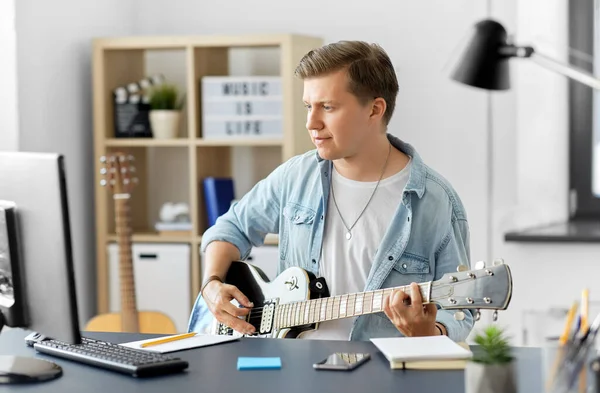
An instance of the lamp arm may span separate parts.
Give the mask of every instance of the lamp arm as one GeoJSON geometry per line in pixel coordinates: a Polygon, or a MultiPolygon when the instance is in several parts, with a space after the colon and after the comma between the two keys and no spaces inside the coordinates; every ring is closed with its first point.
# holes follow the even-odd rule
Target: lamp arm
{"type": "Polygon", "coordinates": [[[558,61],[552,58],[534,51],[530,58],[539,65],[545,68],[563,75],[595,89],[600,91],[600,80],[588,72],[580,68],[569,65],[558,61]]]}
{"type": "Polygon", "coordinates": [[[580,68],[566,64],[536,51],[531,46],[521,47],[510,45],[505,45],[498,50],[500,54],[507,57],[529,58],[540,66],[570,78],[595,89],[600,90],[600,80],[588,72],[580,68]]]}

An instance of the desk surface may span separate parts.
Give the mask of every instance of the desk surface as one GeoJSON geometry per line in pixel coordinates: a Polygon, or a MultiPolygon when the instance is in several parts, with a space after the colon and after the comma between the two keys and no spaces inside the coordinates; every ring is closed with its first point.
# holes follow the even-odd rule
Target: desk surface
{"type": "MultiPolygon", "coordinates": [[[[44,392],[48,393],[95,392],[141,392],[145,393],[158,392],[248,392],[283,391],[287,393],[319,391],[368,392],[385,392],[398,391],[427,393],[464,393],[464,371],[437,371],[391,370],[388,362],[371,342],[359,342],[271,339],[244,339],[215,346],[201,348],[173,353],[189,362],[189,367],[185,373],[146,379],[140,379],[37,353],[34,349],[26,346],[23,340],[28,332],[21,330],[11,330],[0,333],[0,355],[35,356],[53,361],[63,367],[63,376],[53,381],[37,384],[8,387],[20,392],[44,392]],[[335,351],[348,352],[371,352],[371,360],[351,372],[314,370],[311,365],[335,351]],[[236,371],[237,356],[256,356],[281,357],[282,369],[276,370],[236,371]]],[[[518,385],[521,392],[541,392],[540,373],[540,350],[531,348],[516,348],[518,385]]],[[[86,333],[85,336],[117,343],[153,337],[136,334],[114,333],[86,333]]],[[[6,388],[0,384],[0,391],[6,388]]]]}

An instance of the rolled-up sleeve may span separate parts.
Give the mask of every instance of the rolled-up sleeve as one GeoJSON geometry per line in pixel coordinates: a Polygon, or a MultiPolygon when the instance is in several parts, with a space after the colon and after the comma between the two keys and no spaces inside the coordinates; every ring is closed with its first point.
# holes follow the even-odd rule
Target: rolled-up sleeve
{"type": "Polygon", "coordinates": [[[265,237],[268,233],[278,233],[279,228],[281,184],[291,160],[279,166],[265,178],[257,183],[250,191],[237,201],[232,204],[226,213],[218,217],[214,225],[209,228],[202,234],[201,251],[205,252],[208,245],[214,241],[224,241],[232,244],[238,248],[242,259],[248,258],[253,246],[263,245],[265,237]]]}
{"type": "MultiPolygon", "coordinates": [[[[465,219],[455,219],[450,230],[442,242],[439,250],[436,254],[436,267],[435,280],[441,279],[443,275],[447,273],[456,272],[459,265],[464,265],[470,268],[469,231],[468,224],[465,219]]],[[[438,309],[436,320],[445,326],[449,337],[453,340],[457,342],[465,341],[472,329],[474,324],[474,320],[473,311],[469,309],[453,310],[438,309]],[[464,319],[460,320],[455,319],[454,314],[458,311],[464,312],[464,319]]]]}

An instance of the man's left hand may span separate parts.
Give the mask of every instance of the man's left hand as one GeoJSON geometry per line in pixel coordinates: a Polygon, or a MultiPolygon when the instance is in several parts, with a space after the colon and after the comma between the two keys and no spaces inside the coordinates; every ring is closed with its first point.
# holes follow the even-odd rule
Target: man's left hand
{"type": "Polygon", "coordinates": [[[416,283],[412,282],[410,287],[412,296],[400,290],[394,290],[391,295],[387,296],[384,301],[384,312],[397,329],[406,336],[426,336],[439,335],[440,331],[436,326],[436,320],[437,308],[435,304],[431,303],[424,305],[419,287],[416,283]],[[410,305],[405,304],[406,300],[410,300],[410,305]]]}

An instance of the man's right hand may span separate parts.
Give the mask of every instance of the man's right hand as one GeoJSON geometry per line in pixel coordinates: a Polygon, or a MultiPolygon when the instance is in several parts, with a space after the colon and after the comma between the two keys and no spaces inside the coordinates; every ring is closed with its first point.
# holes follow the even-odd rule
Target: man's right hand
{"type": "Polygon", "coordinates": [[[218,321],[243,334],[251,334],[255,331],[254,327],[243,319],[237,317],[248,315],[253,305],[245,295],[235,286],[221,283],[215,279],[207,284],[203,291],[202,295],[211,312],[218,321]],[[245,307],[237,307],[230,302],[234,298],[238,303],[245,307]]]}

